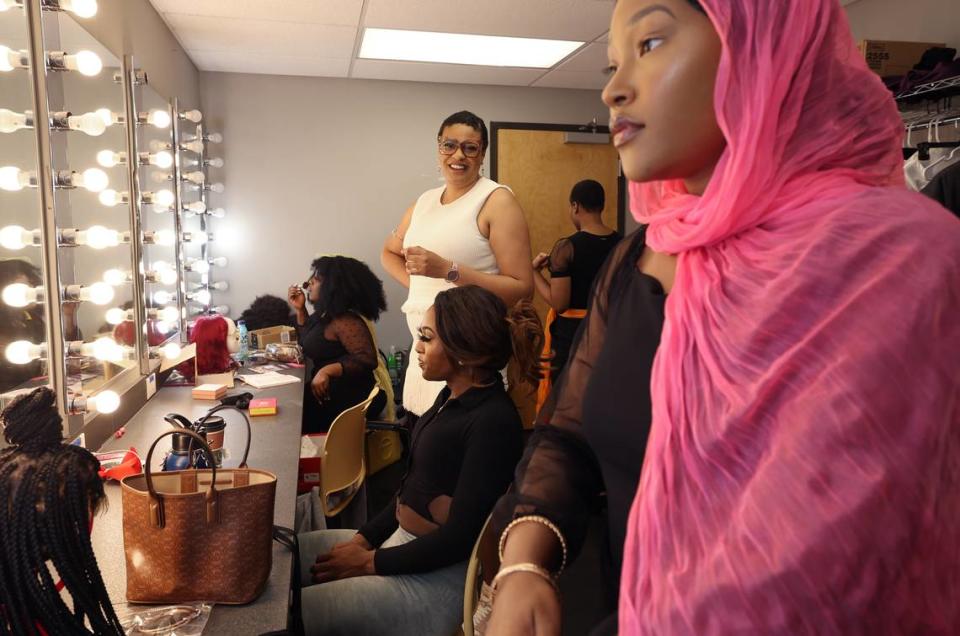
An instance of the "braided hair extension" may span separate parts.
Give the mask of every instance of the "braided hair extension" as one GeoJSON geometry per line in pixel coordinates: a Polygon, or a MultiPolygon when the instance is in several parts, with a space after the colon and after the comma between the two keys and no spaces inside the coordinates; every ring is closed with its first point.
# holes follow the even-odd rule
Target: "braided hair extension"
{"type": "Polygon", "coordinates": [[[55,407],[55,394],[44,386],[16,399],[0,415],[5,439],[12,445],[0,452],[0,577],[0,633],[33,636],[43,633],[69,636],[95,634],[120,635],[124,633],[108,595],[93,551],[88,524],[91,517],[106,501],[96,459],[84,448],[63,444],[62,421],[55,407]],[[72,609],[57,589],[55,578],[61,578],[72,602],[72,609]]]}

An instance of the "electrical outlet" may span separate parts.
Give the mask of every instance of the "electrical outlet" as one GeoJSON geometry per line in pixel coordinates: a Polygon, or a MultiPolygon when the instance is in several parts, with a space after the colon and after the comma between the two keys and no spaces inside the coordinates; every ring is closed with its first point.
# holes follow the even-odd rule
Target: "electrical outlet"
{"type": "Polygon", "coordinates": [[[156,374],[154,373],[148,376],[146,380],[146,399],[151,399],[157,390],[157,383],[156,374]]]}

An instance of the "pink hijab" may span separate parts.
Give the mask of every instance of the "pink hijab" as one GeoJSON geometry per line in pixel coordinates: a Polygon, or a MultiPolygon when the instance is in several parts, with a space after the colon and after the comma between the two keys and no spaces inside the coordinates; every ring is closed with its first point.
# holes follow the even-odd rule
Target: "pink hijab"
{"type": "Polygon", "coordinates": [[[846,17],[837,0],[701,0],[724,43],[715,92],[717,118],[729,144],[703,197],[690,196],[679,181],[630,185],[636,219],[649,225],[647,240],[655,249],[679,254],[676,282],[666,305],[666,322],[652,377],[653,422],[642,476],[629,521],[620,600],[620,629],[623,634],[815,633],[820,634],[960,633],[960,224],[940,206],[903,188],[900,120],[891,97],[854,49],[846,17]]]}

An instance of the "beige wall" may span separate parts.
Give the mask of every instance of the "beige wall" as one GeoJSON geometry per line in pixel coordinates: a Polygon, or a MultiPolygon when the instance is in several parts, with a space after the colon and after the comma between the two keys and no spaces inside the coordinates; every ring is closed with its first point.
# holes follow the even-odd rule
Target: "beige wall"
{"type": "Polygon", "coordinates": [[[602,122],[607,116],[598,91],[586,91],[210,73],[201,74],[204,120],[224,133],[224,144],[213,152],[224,157],[226,165],[218,177],[226,183],[227,191],[212,203],[226,207],[227,219],[213,219],[213,235],[217,236],[216,224],[229,225],[240,237],[230,245],[215,242],[211,252],[229,257],[229,292],[215,294],[216,303],[226,302],[236,315],[260,293],[284,295],[287,286],[305,280],[311,260],[319,254],[342,253],[366,261],[385,282],[390,310],[379,327],[382,348],[410,343],[400,308],[406,292],[388,277],[378,262],[382,242],[421,192],[439,185],[435,140],[439,124],[447,115],[462,109],[471,109],[486,120],[556,123],[587,123],[596,115],[602,122]]]}
{"type": "Polygon", "coordinates": [[[133,55],[137,66],[147,71],[150,83],[158,93],[168,98],[180,97],[186,109],[199,106],[200,99],[197,69],[148,0],[99,0],[99,11],[93,19],[83,21],[83,27],[115,54],[119,56],[127,54],[133,55]]]}
{"type": "Polygon", "coordinates": [[[949,46],[960,49],[960,4],[955,0],[860,0],[846,7],[852,30],[856,39],[876,39],[906,41],[944,42],[949,46]]]}

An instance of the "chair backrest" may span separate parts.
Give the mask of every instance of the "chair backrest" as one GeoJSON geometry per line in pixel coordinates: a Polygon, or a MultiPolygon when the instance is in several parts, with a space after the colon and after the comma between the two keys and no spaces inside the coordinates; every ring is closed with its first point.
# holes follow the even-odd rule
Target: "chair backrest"
{"type": "Polygon", "coordinates": [[[362,402],[345,410],[333,421],[326,436],[321,467],[320,490],[321,503],[326,516],[334,516],[345,508],[359,489],[365,479],[365,464],[364,441],[366,430],[366,411],[379,390],[375,385],[369,396],[362,402]]]}
{"type": "Polygon", "coordinates": [[[491,518],[488,517],[475,544],[468,563],[465,583],[463,605],[463,621],[460,632],[465,636],[474,636],[474,618],[479,602],[483,582],[490,586],[493,578],[499,569],[498,538],[494,534],[491,518]]]}

